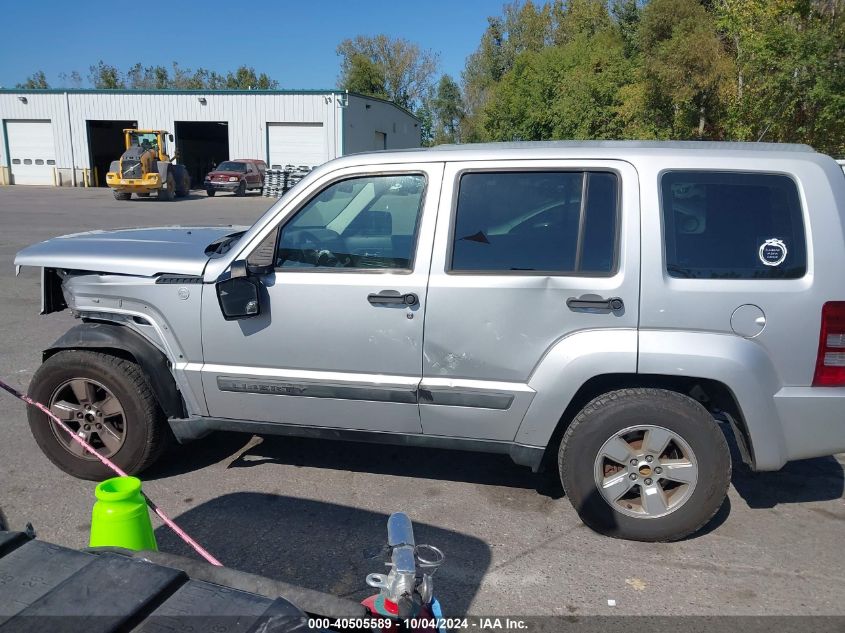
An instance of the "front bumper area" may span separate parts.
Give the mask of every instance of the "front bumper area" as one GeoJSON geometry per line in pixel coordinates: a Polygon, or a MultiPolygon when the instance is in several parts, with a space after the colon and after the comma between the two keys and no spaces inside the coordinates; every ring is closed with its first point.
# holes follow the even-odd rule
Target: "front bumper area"
{"type": "Polygon", "coordinates": [[[237,190],[240,185],[240,181],[231,182],[225,181],[204,181],[204,189],[211,189],[217,191],[228,191],[233,192],[237,190]]]}
{"type": "Polygon", "coordinates": [[[162,185],[159,173],[147,173],[143,178],[137,179],[127,179],[121,178],[119,174],[115,172],[108,172],[106,175],[106,182],[108,186],[117,191],[131,193],[150,193],[155,192],[162,188],[166,187],[166,183],[162,185]]]}

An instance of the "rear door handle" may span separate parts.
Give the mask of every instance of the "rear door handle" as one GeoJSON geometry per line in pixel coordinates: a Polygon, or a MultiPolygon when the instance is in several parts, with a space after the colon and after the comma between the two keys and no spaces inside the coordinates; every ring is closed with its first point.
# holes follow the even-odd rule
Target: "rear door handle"
{"type": "Polygon", "coordinates": [[[413,293],[407,293],[403,294],[395,290],[384,290],[379,293],[372,293],[367,296],[367,301],[373,305],[403,305],[412,306],[418,304],[419,300],[417,295],[413,293]]]}
{"type": "Polygon", "coordinates": [[[567,305],[571,310],[590,309],[597,309],[615,311],[621,310],[624,306],[622,298],[614,297],[606,299],[592,295],[588,295],[583,298],[570,297],[566,300],[567,305]]]}

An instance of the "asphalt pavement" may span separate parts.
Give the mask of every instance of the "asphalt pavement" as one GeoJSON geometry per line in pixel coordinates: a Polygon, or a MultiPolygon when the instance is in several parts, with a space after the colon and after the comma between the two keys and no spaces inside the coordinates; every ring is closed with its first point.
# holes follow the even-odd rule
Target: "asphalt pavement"
{"type": "MultiPolygon", "coordinates": [[[[386,516],[403,509],[414,519],[418,541],[440,546],[448,558],[434,579],[447,614],[506,615],[762,615],[767,614],[845,615],[845,496],[843,492],[844,455],[792,463],[778,473],[752,474],[736,459],[728,502],[701,534],[673,544],[632,543],[598,536],[581,523],[552,475],[535,475],[503,456],[274,437],[219,433],[175,450],[144,475],[145,491],[227,566],[358,599],[368,596],[365,574],[382,571],[386,516]]],[[[39,271],[26,269],[16,278],[11,260],[19,249],[50,237],[90,229],[181,224],[250,224],[274,201],[257,196],[208,198],[201,192],[173,202],[150,200],[115,201],[108,189],[62,189],[18,186],[0,188],[0,378],[24,389],[40,362],[40,352],[75,322],[68,312],[39,317],[39,271]]],[[[64,475],[43,456],[30,435],[23,405],[0,392],[0,509],[13,530],[31,522],[41,538],[77,549],[87,545],[94,484],[64,475]]],[[[189,555],[189,551],[161,525],[156,531],[160,549],[189,555]]]]}

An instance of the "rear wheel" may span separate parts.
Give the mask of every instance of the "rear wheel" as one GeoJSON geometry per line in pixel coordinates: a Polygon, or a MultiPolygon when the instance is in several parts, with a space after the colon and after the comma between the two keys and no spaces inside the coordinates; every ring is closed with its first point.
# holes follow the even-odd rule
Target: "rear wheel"
{"type": "MultiPolygon", "coordinates": [[[[140,367],[133,362],[103,353],[83,350],[68,350],[58,352],[45,361],[36,372],[29,387],[29,395],[36,401],[43,403],[73,431],[129,474],[138,474],[157,460],[166,448],[171,435],[161,410],[140,367]]],[[[30,406],[28,413],[30,429],[40,448],[53,463],[67,473],[83,479],[102,480],[113,475],[110,469],[85,450],[40,410],[30,406]]]]}
{"type": "Polygon", "coordinates": [[[116,200],[125,201],[130,200],[132,194],[127,192],[121,192],[113,189],[113,195],[116,200]]]}
{"type": "Polygon", "coordinates": [[[168,173],[166,180],[166,187],[158,190],[157,197],[158,200],[169,201],[173,199],[174,193],[175,181],[172,173],[168,173]]]}
{"type": "Polygon", "coordinates": [[[235,195],[239,197],[243,197],[246,193],[246,183],[245,181],[241,181],[236,191],[235,195]]]}
{"type": "Polygon", "coordinates": [[[636,388],[611,392],[594,399],[573,420],[562,439],[559,454],[559,469],[564,490],[581,518],[592,529],[609,536],[644,541],[671,541],[680,539],[699,530],[714,516],[725,500],[731,472],[730,453],[723,434],[712,417],[699,403],[684,395],[667,390],[636,388]]]}

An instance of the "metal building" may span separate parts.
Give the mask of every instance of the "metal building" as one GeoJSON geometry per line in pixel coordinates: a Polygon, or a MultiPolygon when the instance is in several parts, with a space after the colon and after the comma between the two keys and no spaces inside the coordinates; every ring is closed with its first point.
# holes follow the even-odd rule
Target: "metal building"
{"type": "Polygon", "coordinates": [[[405,109],[383,100],[335,90],[209,91],[58,90],[0,90],[0,184],[35,184],[65,186],[104,186],[108,165],[123,153],[123,128],[165,129],[174,134],[177,159],[187,167],[195,186],[214,165],[226,159],[243,158],[264,159],[269,166],[302,165],[314,166],[344,154],[379,149],[397,149],[420,146],[420,122],[405,109]]]}

